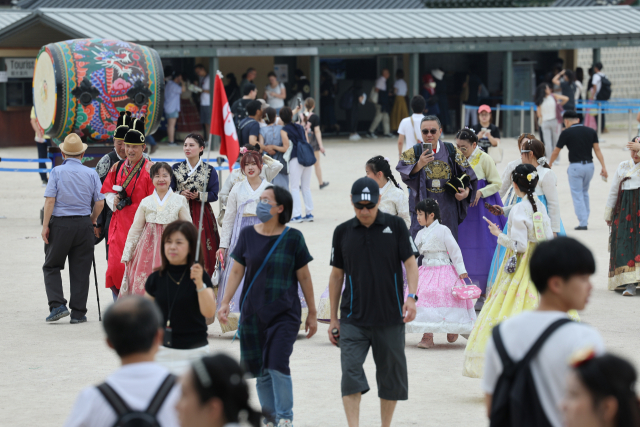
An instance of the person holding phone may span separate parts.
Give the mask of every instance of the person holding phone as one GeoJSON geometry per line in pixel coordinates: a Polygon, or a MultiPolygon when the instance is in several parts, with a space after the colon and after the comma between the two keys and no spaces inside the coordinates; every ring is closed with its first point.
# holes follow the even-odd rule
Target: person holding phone
{"type": "Polygon", "coordinates": [[[455,239],[458,240],[458,226],[466,217],[469,206],[476,196],[477,178],[475,173],[464,155],[454,144],[441,141],[442,127],[438,117],[429,115],[423,118],[420,125],[422,141],[402,153],[401,159],[396,167],[406,185],[411,189],[409,201],[409,206],[411,214],[411,234],[414,239],[421,227],[417,220],[416,207],[419,201],[428,198],[433,198],[438,202],[443,219],[442,223],[450,229],[455,239]]]}

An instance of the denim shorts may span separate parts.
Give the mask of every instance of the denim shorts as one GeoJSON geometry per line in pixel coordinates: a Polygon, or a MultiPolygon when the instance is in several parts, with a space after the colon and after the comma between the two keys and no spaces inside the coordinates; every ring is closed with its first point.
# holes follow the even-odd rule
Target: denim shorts
{"type": "Polygon", "coordinates": [[[165,118],[167,119],[171,119],[178,118],[180,112],[178,111],[174,111],[176,112],[165,112],[165,118]]]}
{"type": "Polygon", "coordinates": [[[392,401],[403,400],[408,400],[408,377],[405,353],[405,324],[365,327],[342,323],[340,327],[340,342],[342,374],[341,388],[342,396],[368,392],[370,388],[367,381],[363,366],[370,347],[372,350],[373,356],[376,367],[376,378],[379,398],[392,401]]]}

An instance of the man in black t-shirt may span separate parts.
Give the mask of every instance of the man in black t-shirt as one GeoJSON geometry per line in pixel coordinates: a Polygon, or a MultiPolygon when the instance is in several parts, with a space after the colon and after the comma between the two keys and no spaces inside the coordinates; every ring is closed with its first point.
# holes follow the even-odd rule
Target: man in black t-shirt
{"type": "Polygon", "coordinates": [[[553,165],[563,147],[567,146],[569,153],[569,160],[570,164],[567,171],[575,212],[579,220],[579,225],[575,230],[587,230],[588,219],[590,214],[589,195],[589,185],[594,173],[592,149],[602,166],[601,175],[605,181],[608,176],[603,156],[599,147],[598,137],[596,131],[580,124],[580,119],[576,111],[566,111],[563,116],[565,129],[560,135],[557,145],[552,154],[549,163],[549,167],[553,165]]]}
{"type": "Polygon", "coordinates": [[[246,106],[252,101],[256,99],[257,91],[256,87],[253,83],[249,83],[243,86],[243,97],[232,104],[231,109],[236,126],[245,118],[247,117],[246,106]]]}
{"type": "Polygon", "coordinates": [[[498,146],[500,142],[500,132],[497,126],[491,122],[492,119],[491,106],[484,104],[478,108],[478,115],[479,123],[471,127],[478,137],[478,145],[483,151],[488,152],[488,148],[492,146],[498,146]]]}
{"type": "Polygon", "coordinates": [[[258,140],[260,133],[260,122],[262,119],[261,101],[253,100],[247,104],[246,109],[248,116],[238,123],[238,132],[240,147],[243,147],[249,145],[258,145],[258,140]]]}
{"type": "Polygon", "coordinates": [[[416,261],[417,251],[406,225],[399,217],[379,211],[379,185],[373,180],[366,177],[357,180],[352,186],[351,197],[356,216],[338,226],[334,232],[331,259],[332,270],[329,287],[331,310],[331,320],[329,330],[329,339],[333,344],[339,345],[332,332],[337,330],[341,352],[342,378],[341,387],[346,416],[349,426],[358,425],[360,396],[370,390],[363,368],[368,351],[372,348],[376,365],[376,375],[383,425],[390,423],[397,400],[408,400],[408,383],[405,351],[405,324],[413,320],[416,313],[418,270],[416,261]],[[406,269],[409,291],[407,299],[403,302],[403,285],[402,262],[406,269]],[[339,304],[344,277],[346,285],[339,304]],[[341,316],[338,321],[338,303],[341,316]]]}

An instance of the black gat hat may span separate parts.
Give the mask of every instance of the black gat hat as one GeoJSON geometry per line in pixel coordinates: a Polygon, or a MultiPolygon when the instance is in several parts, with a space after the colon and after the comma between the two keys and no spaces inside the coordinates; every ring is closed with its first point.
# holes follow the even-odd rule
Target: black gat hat
{"type": "Polygon", "coordinates": [[[127,132],[130,128],[132,124],[131,111],[121,111],[117,121],[117,126],[113,138],[115,140],[123,140],[127,132]]]}
{"type": "Polygon", "coordinates": [[[126,133],[124,140],[125,144],[137,145],[141,145],[145,144],[145,117],[134,119],[130,129],[126,133]]]}

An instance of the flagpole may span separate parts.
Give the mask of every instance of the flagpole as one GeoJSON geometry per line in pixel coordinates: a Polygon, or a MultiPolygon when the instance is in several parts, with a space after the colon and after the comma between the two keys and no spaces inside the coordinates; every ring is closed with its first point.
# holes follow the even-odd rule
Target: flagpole
{"type": "MultiPolygon", "coordinates": [[[[200,255],[201,240],[202,236],[203,226],[203,221],[204,207],[206,202],[206,198],[204,196],[201,201],[201,208],[199,221],[198,232],[198,237],[197,241],[195,259],[195,263],[198,263],[200,255]]],[[[208,167],[210,162],[210,157],[212,140],[212,136],[211,131],[209,134],[207,152],[207,156],[206,167],[208,167]]],[[[215,74],[221,75],[221,73],[218,69],[215,74]]]]}

